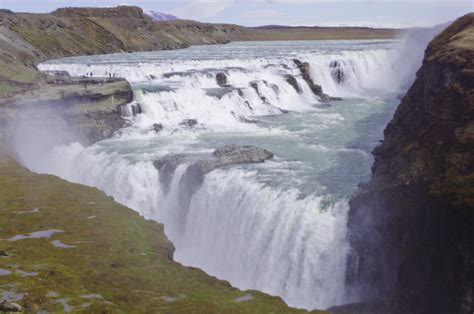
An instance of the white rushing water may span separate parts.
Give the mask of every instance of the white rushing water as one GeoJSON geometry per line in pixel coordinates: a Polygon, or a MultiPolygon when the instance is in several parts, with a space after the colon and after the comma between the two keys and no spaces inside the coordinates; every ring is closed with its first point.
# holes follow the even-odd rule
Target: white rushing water
{"type": "Polygon", "coordinates": [[[308,309],[323,308],[349,301],[344,289],[346,255],[349,248],[346,238],[347,200],[359,182],[369,178],[372,159],[370,152],[382,136],[382,131],[396,106],[394,95],[399,85],[391,79],[397,71],[397,55],[391,41],[310,41],[308,42],[238,43],[222,46],[199,46],[179,51],[155,52],[72,58],[51,61],[40,65],[41,71],[64,70],[74,75],[113,76],[124,77],[131,82],[135,92],[135,102],[140,104],[142,113],[129,117],[130,125],[114,138],[85,147],[77,143],[56,147],[46,154],[32,158],[20,153],[25,164],[35,171],[55,174],[72,181],[97,187],[147,217],[164,223],[166,233],[176,246],[175,259],[183,264],[198,267],[243,289],[256,289],[282,297],[289,305],[308,309]],[[181,154],[209,154],[217,147],[230,143],[257,145],[275,153],[275,159],[261,164],[232,166],[215,170],[205,176],[201,184],[191,186],[187,171],[188,163],[179,164],[170,177],[154,168],[153,162],[165,156],[181,154]],[[309,63],[312,78],[327,94],[345,99],[326,105],[321,103],[303,79],[293,59],[309,63]],[[226,73],[228,87],[220,87],[216,81],[216,73],[226,73]],[[297,92],[287,81],[288,75],[295,76],[301,91],[297,92]],[[161,124],[164,129],[157,133],[153,128],[153,124],[161,124]]]}

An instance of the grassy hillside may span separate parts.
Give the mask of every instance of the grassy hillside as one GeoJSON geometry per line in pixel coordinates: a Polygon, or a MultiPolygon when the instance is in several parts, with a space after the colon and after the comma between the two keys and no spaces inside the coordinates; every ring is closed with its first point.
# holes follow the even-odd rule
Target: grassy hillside
{"type": "Polygon", "coordinates": [[[171,260],[173,246],[164,235],[162,225],[142,218],[135,212],[117,203],[96,189],[66,182],[54,176],[33,174],[8,157],[0,155],[0,280],[0,291],[5,298],[15,301],[25,307],[28,312],[43,310],[50,312],[61,312],[69,308],[77,311],[143,313],[296,313],[301,311],[289,309],[280,298],[271,297],[255,291],[241,291],[198,270],[184,267],[171,260]],[[29,238],[13,241],[15,236],[28,236],[35,232],[49,230],[59,231],[47,237],[29,238]]]}

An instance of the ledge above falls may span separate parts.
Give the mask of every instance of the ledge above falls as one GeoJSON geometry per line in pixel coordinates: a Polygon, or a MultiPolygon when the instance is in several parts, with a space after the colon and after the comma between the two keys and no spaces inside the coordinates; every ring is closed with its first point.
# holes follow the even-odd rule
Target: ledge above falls
{"type": "Polygon", "coordinates": [[[7,99],[0,100],[0,119],[5,121],[1,124],[6,126],[22,116],[27,111],[31,114],[37,111],[39,116],[48,112],[61,117],[67,122],[71,131],[77,135],[79,140],[85,144],[93,143],[103,139],[111,137],[113,133],[123,127],[126,122],[122,116],[122,107],[133,101],[133,91],[130,85],[125,79],[115,78],[90,78],[70,77],[66,75],[59,76],[50,76],[48,80],[38,88],[27,93],[16,95],[7,99]]]}

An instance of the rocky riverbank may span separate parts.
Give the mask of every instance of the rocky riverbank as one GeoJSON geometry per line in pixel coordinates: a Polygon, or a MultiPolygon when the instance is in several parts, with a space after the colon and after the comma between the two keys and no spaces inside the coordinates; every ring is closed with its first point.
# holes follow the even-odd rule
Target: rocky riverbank
{"type": "Polygon", "coordinates": [[[122,114],[127,105],[133,101],[133,92],[130,85],[125,79],[113,78],[72,78],[64,74],[60,77],[50,77],[44,85],[39,88],[26,93],[17,95],[0,101],[0,123],[4,126],[0,130],[6,133],[5,137],[11,137],[9,133],[18,126],[19,122],[25,120],[29,117],[36,117],[41,120],[47,113],[60,117],[69,125],[68,129],[76,135],[76,139],[86,145],[112,136],[114,132],[125,126],[126,122],[122,114]]]}
{"type": "Polygon", "coordinates": [[[472,313],[474,306],[473,296],[474,290],[474,122],[474,14],[469,14],[459,19],[432,41],[428,47],[422,68],[418,72],[416,80],[399,106],[392,121],[386,128],[383,144],[374,151],[375,158],[372,180],[362,186],[352,199],[349,221],[351,243],[354,251],[349,260],[348,281],[361,295],[364,300],[383,300],[388,304],[385,313],[472,313]]]}

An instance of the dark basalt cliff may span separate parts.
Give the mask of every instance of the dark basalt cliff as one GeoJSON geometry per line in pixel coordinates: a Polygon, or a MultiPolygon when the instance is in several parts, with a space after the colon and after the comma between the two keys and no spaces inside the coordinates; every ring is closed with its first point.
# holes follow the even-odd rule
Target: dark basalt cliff
{"type": "Polygon", "coordinates": [[[459,19],[432,41],[427,48],[423,64],[417,75],[416,81],[405,96],[385,132],[385,138],[382,145],[374,150],[375,162],[371,181],[362,185],[352,199],[349,219],[350,237],[353,251],[349,258],[347,280],[350,285],[361,294],[364,301],[383,300],[389,304],[385,312],[402,313],[471,313],[474,309],[474,43],[474,14],[469,14],[459,19]]]}

